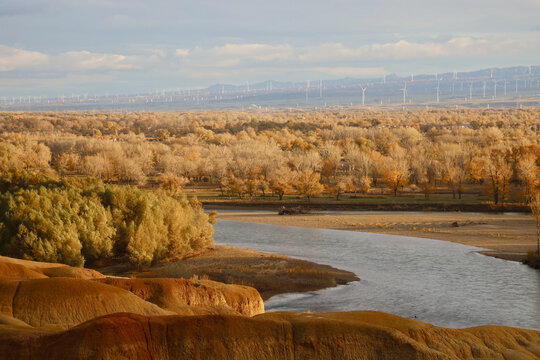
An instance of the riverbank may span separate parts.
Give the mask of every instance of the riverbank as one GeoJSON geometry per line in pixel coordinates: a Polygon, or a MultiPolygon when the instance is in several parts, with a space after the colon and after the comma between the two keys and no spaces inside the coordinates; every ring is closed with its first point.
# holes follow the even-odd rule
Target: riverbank
{"type": "Polygon", "coordinates": [[[530,215],[525,213],[474,213],[452,212],[439,213],[427,212],[352,212],[342,211],[327,213],[314,211],[308,214],[289,215],[279,216],[276,211],[264,210],[257,211],[243,210],[230,210],[222,212],[218,212],[218,219],[291,226],[378,233],[435,239],[453,242],[488,249],[482,254],[520,262],[525,257],[527,252],[536,248],[536,230],[534,221],[530,215]]]}
{"type": "Polygon", "coordinates": [[[473,212],[492,213],[511,212],[530,213],[530,209],[527,205],[511,203],[500,206],[495,206],[490,202],[450,199],[442,200],[421,200],[416,197],[370,197],[353,199],[349,198],[336,201],[335,199],[319,198],[308,201],[304,199],[288,199],[284,200],[252,199],[233,200],[225,199],[210,199],[198,198],[206,209],[218,209],[235,210],[240,209],[263,210],[277,210],[284,206],[288,208],[291,207],[299,207],[308,208],[314,211],[321,211],[325,210],[336,211],[419,211],[428,212],[432,211],[441,212],[473,212]]]}
{"type": "Polygon", "coordinates": [[[296,292],[313,291],[345,284],[360,280],[354,273],[315,263],[308,261],[291,258],[283,255],[266,253],[253,250],[224,245],[216,245],[177,259],[169,259],[143,271],[137,271],[128,265],[124,264],[98,268],[100,272],[106,275],[135,277],[140,278],[187,278],[208,279],[229,284],[238,284],[253,287],[259,292],[264,300],[278,294],[296,292]]]}

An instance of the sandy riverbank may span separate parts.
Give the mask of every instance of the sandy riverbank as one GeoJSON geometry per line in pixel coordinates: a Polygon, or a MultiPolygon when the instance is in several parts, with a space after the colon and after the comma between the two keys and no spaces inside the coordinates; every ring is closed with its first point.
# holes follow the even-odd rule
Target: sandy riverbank
{"type": "Polygon", "coordinates": [[[374,213],[336,212],[329,213],[315,212],[309,214],[280,216],[274,211],[247,211],[237,210],[218,213],[218,219],[292,226],[368,232],[427,238],[449,241],[484,248],[490,250],[484,254],[520,261],[529,250],[536,249],[536,232],[534,220],[530,214],[466,213],[455,212],[441,213],[379,212],[374,213]]]}
{"type": "Polygon", "coordinates": [[[217,245],[200,251],[189,254],[181,258],[159,263],[144,271],[140,272],[133,269],[128,264],[122,264],[100,268],[99,271],[107,275],[124,276],[143,278],[191,278],[195,277],[231,284],[247,285],[256,289],[265,300],[274,295],[283,293],[294,292],[312,291],[336,286],[359,280],[357,276],[351,272],[303,260],[291,258],[283,255],[266,253],[249,249],[245,249],[223,245],[217,245]]]}

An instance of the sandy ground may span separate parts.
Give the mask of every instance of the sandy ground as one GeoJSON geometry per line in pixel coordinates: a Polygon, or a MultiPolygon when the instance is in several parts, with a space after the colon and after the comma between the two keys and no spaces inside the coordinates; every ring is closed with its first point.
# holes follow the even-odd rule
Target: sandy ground
{"type": "Polygon", "coordinates": [[[260,211],[254,212],[238,210],[218,213],[218,219],[262,223],[280,225],[380,233],[436,239],[454,242],[489,249],[485,254],[513,260],[521,260],[527,252],[536,248],[536,230],[534,221],[531,215],[519,213],[510,214],[470,213],[450,212],[444,213],[380,212],[371,213],[351,212],[313,213],[301,215],[278,215],[273,211],[260,211]]]}

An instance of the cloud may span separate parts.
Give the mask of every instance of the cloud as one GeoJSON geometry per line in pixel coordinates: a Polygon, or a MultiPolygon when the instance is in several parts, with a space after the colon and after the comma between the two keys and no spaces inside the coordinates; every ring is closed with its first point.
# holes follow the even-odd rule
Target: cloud
{"type": "Polygon", "coordinates": [[[488,38],[457,37],[441,42],[432,41],[423,43],[401,40],[392,43],[372,44],[361,46],[357,48],[349,48],[340,43],[329,43],[300,49],[299,59],[305,61],[375,60],[402,60],[449,57],[496,54],[504,52],[518,52],[540,47],[538,43],[531,39],[488,38]]]}
{"type": "Polygon", "coordinates": [[[30,73],[34,77],[54,77],[63,76],[72,73],[91,73],[130,70],[139,70],[149,66],[159,60],[159,55],[155,52],[143,55],[129,56],[120,54],[102,53],[96,53],[85,50],[79,51],[72,51],[54,55],[50,55],[35,51],[0,45],[0,72],[16,72],[23,77],[30,73]]]}
{"type": "Polygon", "coordinates": [[[127,56],[118,54],[94,53],[84,50],[82,51],[74,51],[61,54],[58,57],[59,62],[72,69],[85,71],[102,70],[122,70],[137,69],[141,66],[137,64],[138,60],[136,56],[127,56]]]}
{"type": "Polygon", "coordinates": [[[254,43],[246,44],[231,44],[229,43],[224,45],[215,47],[210,49],[204,49],[196,46],[193,50],[177,49],[176,54],[182,57],[184,65],[192,66],[221,67],[232,67],[239,66],[248,62],[255,63],[264,63],[294,59],[295,49],[289,45],[274,45],[254,43]]]}
{"type": "Polygon", "coordinates": [[[179,48],[180,49],[176,49],[175,52],[176,55],[182,57],[188,56],[190,54],[190,50],[189,49],[185,49],[179,48]]]}
{"type": "Polygon", "coordinates": [[[44,64],[48,62],[49,57],[45,54],[38,52],[21,49],[0,45],[0,71],[10,71],[22,68],[32,67],[44,64]]]}
{"type": "Polygon", "coordinates": [[[375,67],[316,67],[308,69],[308,70],[324,74],[343,77],[344,76],[356,76],[360,77],[387,74],[389,73],[383,68],[381,67],[373,68],[375,67]]]}
{"type": "MultiPolygon", "coordinates": [[[[256,66],[272,64],[276,66],[283,64],[315,64],[342,63],[360,61],[383,60],[405,60],[450,57],[461,57],[481,55],[492,55],[504,53],[516,53],[540,48],[540,44],[534,36],[516,39],[496,36],[482,37],[463,36],[451,38],[445,41],[413,42],[402,40],[390,43],[378,43],[365,45],[358,47],[348,47],[340,43],[326,43],[309,46],[294,47],[287,44],[275,45],[254,43],[246,44],[227,44],[207,49],[196,47],[192,50],[186,49],[176,49],[176,55],[182,58],[182,65],[187,66],[225,68],[245,66],[256,66]]],[[[336,67],[343,69],[348,69],[343,67],[336,67]]]]}
{"type": "Polygon", "coordinates": [[[123,86],[131,90],[134,84],[171,84],[185,86],[209,85],[218,82],[259,81],[269,79],[299,81],[311,78],[372,77],[391,72],[418,71],[442,71],[460,64],[479,64],[478,68],[489,62],[490,66],[517,65],[523,61],[533,63],[540,51],[539,32],[518,33],[453,35],[427,37],[425,41],[414,41],[408,38],[352,45],[344,42],[326,42],[306,44],[249,42],[223,42],[216,46],[190,46],[186,44],[154,43],[132,43],[115,53],[83,48],[65,52],[45,53],[0,44],[0,78],[3,82],[14,81],[18,88],[25,86],[28,92],[44,84],[56,84],[59,89],[70,83],[76,88],[90,84],[96,88],[110,89],[108,87],[123,86]]]}

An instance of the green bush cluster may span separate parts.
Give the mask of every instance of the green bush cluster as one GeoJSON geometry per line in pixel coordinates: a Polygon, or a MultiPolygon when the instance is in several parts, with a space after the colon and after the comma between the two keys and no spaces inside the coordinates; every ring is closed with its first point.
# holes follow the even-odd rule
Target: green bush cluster
{"type": "Polygon", "coordinates": [[[4,255],[40,261],[65,263],[74,266],[81,266],[85,263],[112,257],[124,259],[139,266],[147,265],[164,258],[177,256],[213,244],[213,217],[204,213],[202,209],[186,199],[184,195],[161,191],[146,191],[130,186],[108,185],[88,180],[56,180],[45,177],[11,173],[0,178],[0,187],[3,193],[0,197],[0,252],[4,255]]]}

